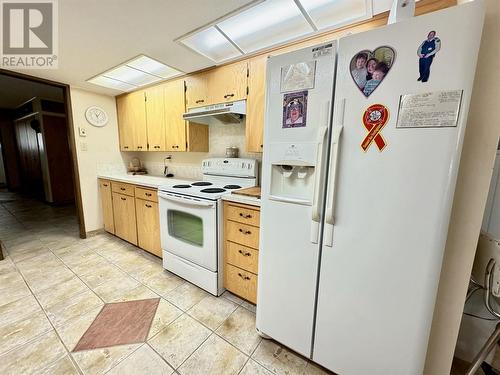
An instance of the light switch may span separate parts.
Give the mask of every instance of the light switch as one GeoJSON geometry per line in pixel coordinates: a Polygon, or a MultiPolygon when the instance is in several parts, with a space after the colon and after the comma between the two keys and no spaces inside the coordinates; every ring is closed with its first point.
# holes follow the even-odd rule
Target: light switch
{"type": "Polygon", "coordinates": [[[86,137],[86,129],[82,127],[79,127],[79,136],[82,137],[86,137]]]}
{"type": "Polygon", "coordinates": [[[87,143],[85,142],[80,142],[80,147],[81,151],[87,151],[88,147],[87,149],[87,143]]]}

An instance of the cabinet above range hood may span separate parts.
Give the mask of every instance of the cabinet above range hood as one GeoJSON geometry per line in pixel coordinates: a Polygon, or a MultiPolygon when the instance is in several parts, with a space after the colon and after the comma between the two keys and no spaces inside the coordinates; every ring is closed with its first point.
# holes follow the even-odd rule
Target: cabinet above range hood
{"type": "Polygon", "coordinates": [[[220,121],[227,124],[236,123],[241,123],[245,117],[246,111],[246,101],[244,100],[234,102],[217,104],[202,107],[192,108],[185,113],[183,115],[184,120],[195,122],[195,123],[210,124],[212,119],[215,118],[220,121]]]}

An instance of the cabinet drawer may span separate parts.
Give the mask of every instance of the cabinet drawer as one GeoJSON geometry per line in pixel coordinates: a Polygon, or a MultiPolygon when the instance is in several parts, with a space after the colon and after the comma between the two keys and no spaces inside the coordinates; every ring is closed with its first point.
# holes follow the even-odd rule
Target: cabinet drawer
{"type": "Polygon", "coordinates": [[[242,223],[257,226],[259,226],[260,222],[260,212],[256,210],[241,207],[237,206],[229,205],[228,204],[226,213],[227,215],[226,219],[227,219],[242,223]]]}
{"type": "Polygon", "coordinates": [[[258,250],[259,244],[259,229],[260,228],[228,220],[226,222],[226,231],[227,229],[226,239],[233,242],[251,247],[258,250]]]}
{"type": "Polygon", "coordinates": [[[243,270],[229,264],[225,264],[225,283],[224,287],[233,293],[255,304],[257,300],[257,275],[243,270]]]}
{"type": "Polygon", "coordinates": [[[134,195],[134,186],[129,184],[116,182],[111,182],[112,187],[112,191],[118,193],[128,195],[133,197],[134,195]]]}
{"type": "Polygon", "coordinates": [[[244,270],[257,274],[258,272],[258,251],[254,249],[238,244],[228,241],[226,243],[226,262],[238,267],[244,270]]]}
{"type": "Polygon", "coordinates": [[[158,202],[157,192],[158,191],[145,189],[146,188],[135,187],[135,197],[138,198],[154,202],[158,202]]]}

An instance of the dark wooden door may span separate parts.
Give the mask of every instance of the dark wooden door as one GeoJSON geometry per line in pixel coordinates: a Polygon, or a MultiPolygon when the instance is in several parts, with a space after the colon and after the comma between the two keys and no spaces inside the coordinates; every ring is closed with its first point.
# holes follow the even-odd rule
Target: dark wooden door
{"type": "Polygon", "coordinates": [[[21,173],[21,189],[28,194],[38,198],[44,198],[45,194],[44,193],[43,176],[38,141],[38,133],[31,125],[31,120],[23,120],[15,122],[16,135],[21,173]]]}

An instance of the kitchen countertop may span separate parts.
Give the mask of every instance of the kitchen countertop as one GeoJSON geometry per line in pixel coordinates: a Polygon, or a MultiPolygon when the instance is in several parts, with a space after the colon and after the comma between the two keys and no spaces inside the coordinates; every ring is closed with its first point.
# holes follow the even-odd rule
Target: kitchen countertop
{"type": "Polygon", "coordinates": [[[147,187],[158,189],[160,186],[167,185],[190,183],[194,181],[189,179],[169,178],[163,176],[145,175],[129,175],[125,173],[120,174],[100,174],[96,177],[104,179],[121,182],[134,184],[147,187]]]}
{"type": "Polygon", "coordinates": [[[260,199],[253,197],[241,195],[233,194],[229,194],[222,197],[222,200],[251,205],[260,207],[261,203],[261,199],[260,199]]]}

